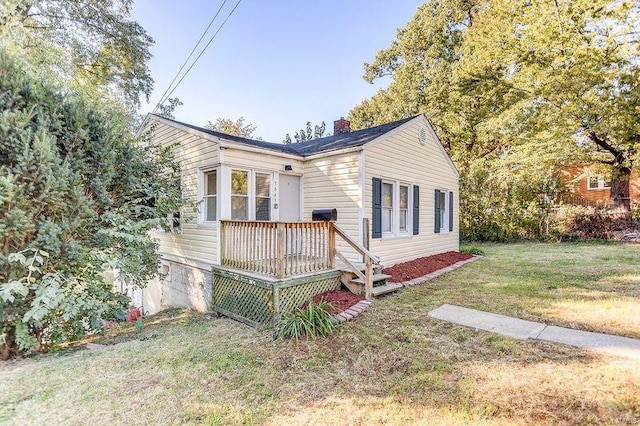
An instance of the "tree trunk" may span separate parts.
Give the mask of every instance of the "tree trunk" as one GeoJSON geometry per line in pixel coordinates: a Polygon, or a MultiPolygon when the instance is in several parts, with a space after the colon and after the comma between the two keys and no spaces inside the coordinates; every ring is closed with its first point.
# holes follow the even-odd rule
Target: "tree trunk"
{"type": "Polygon", "coordinates": [[[631,210],[630,203],[630,189],[629,185],[632,169],[626,166],[618,165],[619,166],[614,166],[611,183],[610,194],[610,207],[614,210],[622,210],[627,212],[631,210]]]}
{"type": "Polygon", "coordinates": [[[6,332],[4,336],[4,341],[0,345],[0,361],[7,361],[18,353],[16,349],[15,342],[15,333],[11,329],[6,332]]]}

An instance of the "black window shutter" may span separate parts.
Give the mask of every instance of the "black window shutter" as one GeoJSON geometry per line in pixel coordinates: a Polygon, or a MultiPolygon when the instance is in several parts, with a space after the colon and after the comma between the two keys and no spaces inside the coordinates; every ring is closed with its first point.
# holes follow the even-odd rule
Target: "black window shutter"
{"type": "Polygon", "coordinates": [[[419,235],[419,186],[414,185],[413,188],[413,235],[419,235]]]}
{"type": "Polygon", "coordinates": [[[440,217],[440,190],[436,189],[435,192],[435,203],[434,232],[436,233],[440,233],[441,224],[440,217]]]}
{"type": "Polygon", "coordinates": [[[453,222],[454,214],[453,205],[454,207],[453,201],[454,197],[453,196],[453,192],[449,192],[449,231],[453,231],[453,222]]]}
{"type": "Polygon", "coordinates": [[[382,236],[381,228],[382,192],[382,180],[378,178],[372,178],[372,203],[373,207],[372,212],[372,238],[381,238],[382,236]]]}

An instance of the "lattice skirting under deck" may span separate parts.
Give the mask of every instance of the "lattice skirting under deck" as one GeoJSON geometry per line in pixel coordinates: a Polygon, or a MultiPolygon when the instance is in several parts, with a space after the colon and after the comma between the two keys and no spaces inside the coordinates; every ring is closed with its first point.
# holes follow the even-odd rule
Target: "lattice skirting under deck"
{"type": "Polygon", "coordinates": [[[212,308],[222,314],[254,326],[265,325],[273,323],[283,315],[291,312],[300,307],[314,296],[325,291],[337,289],[340,284],[340,271],[330,271],[303,277],[292,278],[278,281],[268,281],[223,269],[213,268],[212,293],[212,308]]]}

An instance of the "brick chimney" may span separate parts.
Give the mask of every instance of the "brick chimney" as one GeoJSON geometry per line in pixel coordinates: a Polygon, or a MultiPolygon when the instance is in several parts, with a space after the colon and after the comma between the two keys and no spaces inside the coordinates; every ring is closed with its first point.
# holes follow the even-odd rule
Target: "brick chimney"
{"type": "Polygon", "coordinates": [[[350,122],[349,120],[345,120],[343,116],[338,120],[334,121],[334,135],[337,134],[350,132],[350,122]]]}

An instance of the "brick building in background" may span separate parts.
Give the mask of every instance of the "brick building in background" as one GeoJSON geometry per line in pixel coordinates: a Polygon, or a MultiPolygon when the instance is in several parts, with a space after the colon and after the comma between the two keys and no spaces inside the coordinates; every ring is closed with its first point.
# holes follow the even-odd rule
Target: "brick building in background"
{"type": "MultiPolygon", "coordinates": [[[[610,200],[610,177],[605,175],[590,171],[587,164],[573,164],[563,166],[560,172],[560,178],[578,199],[586,202],[583,204],[598,206],[605,206],[609,204],[610,200]]],[[[631,174],[630,187],[630,194],[631,202],[640,203],[640,173],[636,170],[631,174]]]]}

